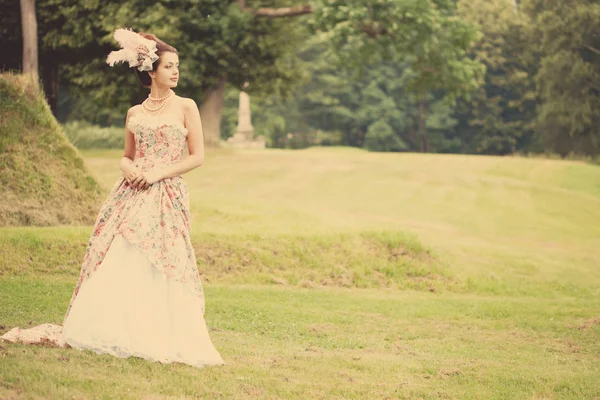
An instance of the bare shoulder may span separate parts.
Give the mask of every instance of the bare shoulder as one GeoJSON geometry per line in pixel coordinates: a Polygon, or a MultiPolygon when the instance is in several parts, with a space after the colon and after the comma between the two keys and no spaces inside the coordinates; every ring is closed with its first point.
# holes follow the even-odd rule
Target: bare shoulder
{"type": "Polygon", "coordinates": [[[180,103],[184,109],[185,110],[193,109],[195,107],[197,110],[197,105],[195,101],[191,98],[179,97],[180,101],[180,103]]]}
{"type": "Polygon", "coordinates": [[[135,105],[129,108],[127,112],[127,117],[130,117],[135,115],[138,113],[141,106],[141,105],[137,104],[139,105],[135,105]]]}

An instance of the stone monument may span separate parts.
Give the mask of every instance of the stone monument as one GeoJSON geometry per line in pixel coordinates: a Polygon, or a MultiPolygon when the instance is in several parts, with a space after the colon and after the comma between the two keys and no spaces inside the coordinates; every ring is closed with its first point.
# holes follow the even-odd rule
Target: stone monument
{"type": "MultiPolygon", "coordinates": [[[[265,139],[263,135],[254,138],[254,128],[251,123],[250,97],[246,92],[242,90],[239,96],[238,123],[235,134],[231,137],[227,139],[227,143],[235,147],[265,148],[265,139]]],[[[249,83],[245,83],[243,89],[247,88],[249,83]]]]}

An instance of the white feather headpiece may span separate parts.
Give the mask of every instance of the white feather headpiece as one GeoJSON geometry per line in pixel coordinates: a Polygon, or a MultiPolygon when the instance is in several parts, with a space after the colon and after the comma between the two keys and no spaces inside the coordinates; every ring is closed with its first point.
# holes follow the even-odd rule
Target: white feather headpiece
{"type": "Polygon", "coordinates": [[[148,71],[152,70],[152,64],[160,57],[156,54],[157,48],[155,40],[147,39],[138,34],[131,29],[126,29],[120,28],[115,30],[114,37],[121,45],[122,49],[117,51],[112,51],[107,57],[106,62],[112,67],[115,63],[128,61],[130,67],[136,67],[141,71],[148,71]]]}

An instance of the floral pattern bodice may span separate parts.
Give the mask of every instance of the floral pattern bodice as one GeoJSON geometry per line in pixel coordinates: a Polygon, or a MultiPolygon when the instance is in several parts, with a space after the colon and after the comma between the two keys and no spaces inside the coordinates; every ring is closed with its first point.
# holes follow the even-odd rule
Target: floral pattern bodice
{"type": "MultiPolygon", "coordinates": [[[[142,251],[156,267],[163,271],[170,278],[189,284],[190,289],[204,300],[203,290],[191,241],[191,224],[188,188],[181,175],[161,180],[142,190],[134,190],[122,175],[114,185],[99,212],[88,245],[77,284],[65,317],[66,319],[81,284],[86,280],[98,269],[115,236],[119,234],[142,251]]],[[[134,135],[136,148],[134,164],[144,172],[179,162],[182,157],[187,141],[188,130],[172,113],[159,116],[136,115],[129,118],[127,126],[134,135]]]]}
{"type": "Polygon", "coordinates": [[[138,164],[145,170],[150,168],[158,164],[170,164],[178,162],[181,158],[185,149],[188,130],[173,114],[168,114],[156,116],[150,116],[137,114],[129,118],[128,127],[134,134],[136,148],[135,159],[134,161],[138,164]]]}

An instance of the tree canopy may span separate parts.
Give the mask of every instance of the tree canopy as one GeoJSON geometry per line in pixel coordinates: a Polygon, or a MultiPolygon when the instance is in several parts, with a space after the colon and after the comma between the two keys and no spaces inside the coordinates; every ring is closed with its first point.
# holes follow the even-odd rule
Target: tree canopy
{"type": "MultiPolygon", "coordinates": [[[[268,136],[270,146],[302,146],[321,143],[350,145],[385,151],[427,151],[493,154],[539,151],[588,154],[600,153],[599,113],[600,91],[600,33],[598,25],[600,5],[592,0],[575,1],[499,0],[318,0],[308,4],[293,0],[200,0],[192,2],[132,0],[119,1],[109,0],[37,0],[40,71],[48,101],[59,120],[83,119],[103,126],[123,124],[126,108],[141,101],[147,94],[125,64],[109,68],[104,57],[118,46],[111,35],[119,26],[152,33],[179,49],[181,64],[178,94],[195,99],[200,104],[207,137],[214,143],[232,132],[236,93],[248,82],[257,129],[268,136]]],[[[12,1],[0,0],[0,38],[8,49],[1,63],[2,70],[21,68],[20,8],[12,1]]]]}

